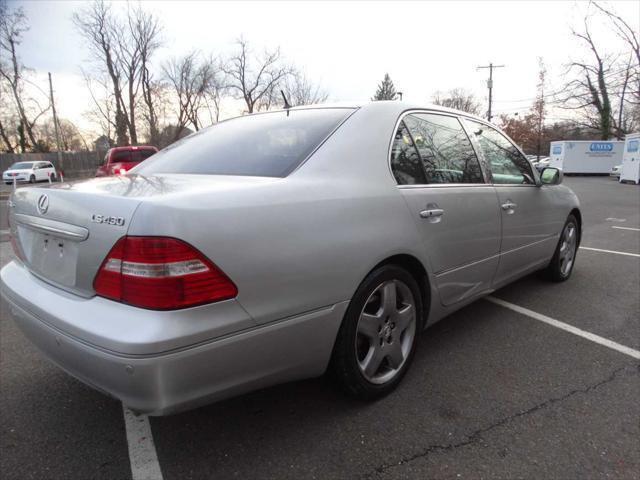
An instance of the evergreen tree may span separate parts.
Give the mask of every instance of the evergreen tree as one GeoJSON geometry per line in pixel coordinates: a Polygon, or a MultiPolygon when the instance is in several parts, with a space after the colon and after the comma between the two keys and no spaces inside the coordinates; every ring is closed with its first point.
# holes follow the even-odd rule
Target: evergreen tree
{"type": "Polygon", "coordinates": [[[395,100],[397,95],[394,85],[388,73],[386,73],[382,82],[378,86],[377,90],[374,96],[371,100],[375,101],[382,100],[395,100]]]}

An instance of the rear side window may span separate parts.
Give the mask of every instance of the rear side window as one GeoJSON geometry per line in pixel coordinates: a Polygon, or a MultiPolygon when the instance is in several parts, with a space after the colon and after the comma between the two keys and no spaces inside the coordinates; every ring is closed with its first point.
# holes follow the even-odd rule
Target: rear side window
{"type": "Polygon", "coordinates": [[[153,150],[147,149],[140,149],[134,150],[116,151],[112,153],[111,158],[111,163],[122,163],[127,162],[134,163],[138,163],[148,158],[157,152],[153,150]]]}
{"type": "Polygon", "coordinates": [[[529,161],[520,152],[506,137],[496,130],[488,126],[478,122],[465,119],[478,142],[486,159],[490,165],[494,184],[534,184],[533,175],[529,161]]]}
{"type": "Polygon", "coordinates": [[[469,139],[460,122],[457,118],[444,115],[421,113],[407,115],[404,120],[412,136],[422,162],[426,176],[426,183],[432,184],[469,183],[484,183],[482,171],[477,157],[469,139]]]}
{"type": "Polygon", "coordinates": [[[407,128],[403,121],[402,121],[397,129],[391,152],[391,163],[392,171],[396,179],[399,184],[423,184],[427,182],[421,164],[420,158],[407,128]]]}
{"type": "Polygon", "coordinates": [[[178,141],[156,154],[153,158],[137,167],[132,172],[141,174],[172,173],[285,177],[310,155],[313,151],[352,111],[353,109],[323,109],[294,110],[289,112],[273,112],[242,117],[221,122],[178,141]]]}

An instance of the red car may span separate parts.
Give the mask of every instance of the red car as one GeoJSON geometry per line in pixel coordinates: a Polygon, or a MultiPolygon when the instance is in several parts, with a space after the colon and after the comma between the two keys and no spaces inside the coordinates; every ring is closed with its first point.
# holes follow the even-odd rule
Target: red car
{"type": "Polygon", "coordinates": [[[105,156],[104,163],[97,168],[96,177],[116,175],[123,174],[157,152],[157,148],[153,146],[125,146],[123,147],[116,147],[109,149],[105,156]]]}

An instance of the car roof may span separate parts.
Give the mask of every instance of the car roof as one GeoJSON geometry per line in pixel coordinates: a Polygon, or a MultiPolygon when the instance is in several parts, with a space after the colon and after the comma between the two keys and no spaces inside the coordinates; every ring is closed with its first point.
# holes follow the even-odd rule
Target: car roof
{"type": "MultiPolygon", "coordinates": [[[[421,104],[403,101],[391,100],[382,100],[384,101],[352,102],[340,102],[298,106],[290,109],[290,111],[311,109],[334,108],[350,108],[377,111],[392,114],[400,114],[406,111],[417,110],[425,110],[446,113],[463,116],[484,123],[488,123],[485,119],[466,112],[428,103],[421,104]]],[[[276,111],[285,111],[283,109],[276,111]]]]}
{"type": "Polygon", "coordinates": [[[41,162],[40,160],[31,161],[27,160],[20,160],[15,162],[11,165],[20,164],[33,164],[41,162]]]}

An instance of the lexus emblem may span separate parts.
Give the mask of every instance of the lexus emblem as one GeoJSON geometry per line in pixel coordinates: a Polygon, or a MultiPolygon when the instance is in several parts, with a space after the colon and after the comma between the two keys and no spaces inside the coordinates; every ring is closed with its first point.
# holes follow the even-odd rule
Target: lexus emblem
{"type": "Polygon", "coordinates": [[[40,214],[43,215],[47,212],[49,205],[49,199],[47,195],[46,194],[42,194],[39,198],[37,204],[37,209],[40,214]]]}

